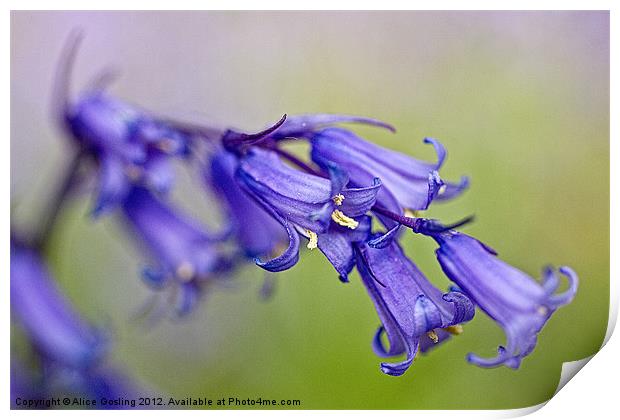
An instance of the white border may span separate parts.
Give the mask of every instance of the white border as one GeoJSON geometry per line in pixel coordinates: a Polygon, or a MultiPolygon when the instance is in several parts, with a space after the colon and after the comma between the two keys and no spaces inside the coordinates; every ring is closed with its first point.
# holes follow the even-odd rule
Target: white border
{"type": "MultiPolygon", "coordinates": [[[[171,5],[176,9],[256,10],[258,5],[265,10],[344,10],[348,9],[381,10],[554,10],[611,10],[611,75],[618,73],[618,53],[613,47],[618,45],[618,19],[611,0],[599,0],[579,1],[574,0],[554,1],[530,0],[494,2],[490,1],[471,1],[467,2],[452,0],[437,2],[383,0],[379,2],[359,1],[347,3],[335,0],[298,1],[294,3],[282,1],[264,1],[259,3],[248,0],[204,1],[180,0],[165,2],[159,0],[147,1],[109,0],[88,2],[93,9],[126,10],[143,9],[172,10],[171,5]]],[[[501,418],[520,416],[536,411],[531,418],[558,418],[584,415],[607,417],[608,413],[615,411],[617,380],[620,375],[620,368],[616,358],[620,352],[620,340],[611,336],[617,319],[618,311],[618,263],[612,258],[611,265],[611,292],[610,321],[605,339],[606,345],[592,360],[576,380],[572,380],[547,404],[516,410],[490,411],[390,411],[388,415],[398,417],[435,418],[458,417],[462,419],[501,418]]],[[[3,215],[0,234],[5,238],[1,246],[1,266],[5,290],[0,296],[3,313],[2,329],[4,340],[0,386],[0,400],[3,408],[8,410],[9,347],[6,339],[9,335],[9,303],[8,282],[9,276],[10,164],[10,93],[10,73],[8,59],[2,69],[4,84],[4,96],[2,118],[5,135],[2,144],[2,167],[5,175],[0,185],[5,199],[2,204],[3,215]]],[[[24,1],[20,2],[9,0],[7,12],[4,16],[2,51],[4,58],[10,57],[10,9],[25,10],[59,10],[84,9],[84,1],[24,1]]],[[[618,208],[619,191],[617,163],[620,152],[617,140],[618,124],[612,117],[611,126],[611,255],[620,255],[617,244],[618,226],[613,217],[618,208]]],[[[284,411],[210,411],[207,415],[228,418],[249,415],[253,417],[274,419],[289,417],[292,413],[284,411]]],[[[359,412],[347,411],[325,412],[297,411],[294,415],[299,418],[313,418],[317,415],[325,416],[374,416],[375,412],[359,412]]],[[[611,116],[618,115],[618,85],[612,77],[611,84],[611,116]]],[[[43,415],[60,418],[82,416],[83,412],[45,412],[43,415]]],[[[26,411],[11,411],[10,415],[20,417],[36,416],[40,412],[26,411]]],[[[201,418],[206,414],[199,411],[184,411],[183,416],[201,418]]],[[[120,417],[136,415],[128,411],[118,411],[114,413],[120,417]]],[[[89,416],[109,416],[105,411],[92,411],[89,416]]],[[[147,415],[164,416],[166,412],[151,412],[147,415]]],[[[570,345],[570,331],[567,331],[567,345],[570,345]]]]}

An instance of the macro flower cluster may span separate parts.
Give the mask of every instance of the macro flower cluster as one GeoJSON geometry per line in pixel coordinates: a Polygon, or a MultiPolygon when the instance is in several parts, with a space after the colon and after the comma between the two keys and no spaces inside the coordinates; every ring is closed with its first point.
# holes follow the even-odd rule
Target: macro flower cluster
{"type": "MultiPolygon", "coordinates": [[[[94,181],[92,208],[93,224],[101,217],[117,218],[126,226],[127,238],[146,254],[141,276],[147,287],[175,298],[169,313],[180,318],[192,312],[210,292],[229,282],[240,268],[254,266],[268,274],[286,271],[300,262],[306,252],[321,252],[334,270],[334,280],[347,283],[356,270],[381,321],[371,345],[377,355],[385,359],[380,366],[383,373],[399,377],[409,369],[418,352],[426,352],[450,337],[459,334],[479,309],[503,328],[507,340],[491,355],[468,354],[467,361],[482,367],[506,366],[517,369],[523,358],[534,350],[537,336],[556,309],[571,302],[577,290],[578,277],[569,267],[545,267],[540,282],[500,259],[492,248],[460,230],[470,219],[451,224],[424,217],[422,212],[437,202],[452,200],[467,191],[468,179],[444,180],[440,172],[448,152],[436,138],[424,138],[423,143],[434,148],[438,159],[430,163],[374,144],[342,125],[363,124],[395,132],[391,125],[366,117],[325,114],[286,116],[257,134],[186,123],[148,112],[108,93],[104,83],[95,83],[74,98],[67,92],[77,43],[63,57],[58,81],[56,114],[81,171],[72,171],[62,194],[63,200],[80,182],[76,174],[94,181]],[[174,205],[171,195],[178,164],[200,168],[196,180],[223,220],[218,228],[209,228],[174,205]],[[436,259],[453,286],[442,291],[415,265],[412,255],[407,255],[399,242],[407,235],[424,235],[437,242],[436,259]],[[306,143],[308,155],[293,154],[284,146],[289,143],[306,143]],[[560,274],[567,278],[568,287],[560,287],[560,274]]],[[[71,372],[72,379],[91,394],[106,388],[111,371],[103,359],[110,344],[107,335],[84,320],[55,285],[44,260],[44,245],[50,226],[32,241],[14,232],[11,241],[11,298],[14,317],[49,371],[71,372]]],[[[27,383],[15,377],[14,389],[27,383]]]]}

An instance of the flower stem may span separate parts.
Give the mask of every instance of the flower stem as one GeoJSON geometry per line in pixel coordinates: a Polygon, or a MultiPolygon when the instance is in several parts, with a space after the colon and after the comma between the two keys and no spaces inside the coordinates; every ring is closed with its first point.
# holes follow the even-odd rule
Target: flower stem
{"type": "Polygon", "coordinates": [[[282,157],[310,174],[321,177],[325,177],[322,174],[312,167],[298,158],[292,154],[286,151],[276,147],[268,149],[274,151],[282,157]]]}
{"type": "Polygon", "coordinates": [[[33,241],[33,247],[42,252],[47,245],[52,232],[66,201],[75,185],[76,178],[85,155],[82,151],[78,151],[71,160],[57,191],[52,198],[44,212],[41,225],[33,241]]]}
{"type": "Polygon", "coordinates": [[[475,219],[473,215],[467,217],[450,225],[444,225],[436,220],[416,217],[414,218],[403,216],[389,211],[379,206],[375,205],[370,209],[374,212],[387,217],[399,223],[412,229],[416,233],[440,233],[460,227],[471,222],[475,219]]]}
{"type": "Polygon", "coordinates": [[[412,228],[415,232],[417,218],[413,218],[404,216],[388,211],[388,210],[376,205],[375,205],[370,209],[374,212],[380,214],[389,218],[403,225],[412,228]]]}

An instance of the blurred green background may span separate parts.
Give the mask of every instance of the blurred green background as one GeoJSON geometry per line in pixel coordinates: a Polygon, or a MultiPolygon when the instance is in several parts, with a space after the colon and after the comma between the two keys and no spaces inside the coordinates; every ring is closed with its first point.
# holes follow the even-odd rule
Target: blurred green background
{"type": "MultiPolygon", "coordinates": [[[[489,357],[504,340],[501,330],[480,311],[463,334],[417,360],[403,378],[384,376],[369,343],[380,321],[356,273],[343,285],[319,252],[305,252],[298,266],[278,276],[275,296],[265,303],[257,297],[264,273],[250,266],[242,272],[233,289],[213,292],[194,316],[183,322],[167,321],[149,330],[129,319],[150,294],[137,275],[144,261],[114,216],[95,223],[87,217],[90,195],[70,205],[55,233],[50,262],[63,289],[90,320],[113,325],[116,344],[112,357],[140,382],[167,396],[300,399],[305,409],[395,409],[518,408],[548,400],[557,386],[562,362],[584,358],[599,349],[607,326],[609,294],[609,16],[607,12],[110,12],[13,12],[11,22],[11,194],[14,225],[26,230],[35,224],[68,157],[66,143],[49,118],[51,82],[58,57],[69,30],[78,26],[87,32],[75,70],[74,91],[109,64],[122,72],[111,91],[151,110],[214,125],[256,130],[278,119],[283,113],[328,112],[367,115],[395,124],[397,134],[361,127],[359,132],[377,143],[427,159],[435,158],[431,149],[420,142],[425,135],[440,139],[450,152],[442,176],[451,180],[467,173],[473,181],[466,195],[451,203],[433,206],[427,214],[450,222],[473,213],[478,219],[465,230],[492,245],[505,260],[538,278],[543,264],[571,265],[581,277],[580,289],[573,303],[557,311],[540,335],[538,347],[517,372],[506,368],[487,370],[467,364],[464,357],[470,350],[489,357]]],[[[197,174],[181,170],[176,199],[191,213],[208,222],[220,216],[195,191],[200,188],[197,174]]],[[[449,284],[435,261],[432,241],[408,233],[404,242],[408,253],[438,287],[449,284]]]]}

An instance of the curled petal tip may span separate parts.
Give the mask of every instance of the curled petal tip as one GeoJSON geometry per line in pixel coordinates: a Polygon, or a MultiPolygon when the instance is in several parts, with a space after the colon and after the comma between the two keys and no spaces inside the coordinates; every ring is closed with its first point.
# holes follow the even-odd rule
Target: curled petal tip
{"type": "Polygon", "coordinates": [[[368,241],[368,245],[373,248],[381,249],[386,247],[390,245],[393,240],[397,237],[399,231],[402,226],[401,224],[396,224],[395,226],[380,236],[374,238],[368,241]]]}
{"type": "Polygon", "coordinates": [[[570,267],[564,266],[559,267],[559,272],[563,274],[568,280],[569,285],[567,290],[561,293],[552,296],[547,300],[547,305],[554,309],[567,304],[571,302],[575,295],[577,291],[579,282],[578,277],[574,270],[573,271],[570,267]]]}
{"type": "Polygon", "coordinates": [[[267,138],[281,127],[287,119],[287,114],[284,114],[276,123],[266,129],[256,133],[250,134],[237,132],[233,130],[229,130],[223,135],[222,142],[225,148],[231,151],[237,151],[241,148],[248,147],[256,144],[267,138]]]}
{"type": "Polygon", "coordinates": [[[468,176],[462,176],[458,183],[449,182],[445,182],[436,198],[435,199],[439,201],[446,201],[455,198],[459,196],[466,190],[470,187],[470,180],[468,176]]]}
{"type": "Polygon", "coordinates": [[[395,369],[388,364],[386,363],[381,363],[381,367],[380,368],[382,372],[383,373],[392,376],[401,376],[405,373],[406,369],[395,369]]]}
{"type": "Polygon", "coordinates": [[[258,258],[253,259],[256,265],[268,271],[277,272],[287,270],[296,264],[299,258],[299,235],[286,224],[285,227],[289,236],[289,246],[281,255],[270,260],[264,262],[258,258]]]}
{"type": "Polygon", "coordinates": [[[507,361],[509,357],[506,353],[505,349],[501,345],[498,349],[498,355],[494,358],[486,359],[488,358],[483,358],[473,353],[467,354],[466,359],[468,363],[474,364],[480,367],[487,368],[492,368],[497,367],[503,364],[507,361]]]}
{"type": "Polygon", "coordinates": [[[444,162],[447,155],[447,152],[445,148],[442,143],[435,139],[430,137],[425,137],[423,140],[424,143],[433,145],[437,154],[438,159],[435,168],[440,169],[444,162]]]}

